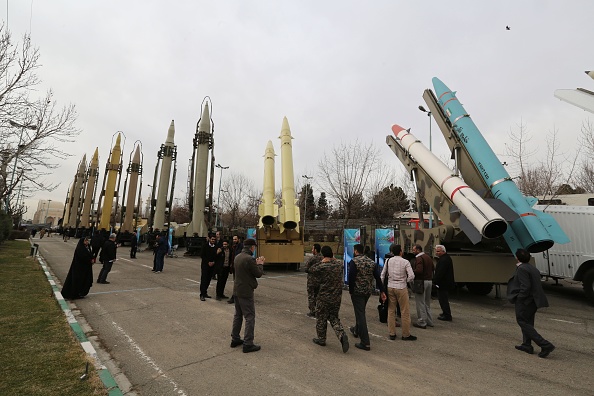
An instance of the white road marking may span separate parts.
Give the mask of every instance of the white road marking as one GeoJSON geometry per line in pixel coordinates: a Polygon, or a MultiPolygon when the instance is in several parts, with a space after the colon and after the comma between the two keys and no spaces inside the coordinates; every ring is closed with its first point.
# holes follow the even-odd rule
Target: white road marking
{"type": "Polygon", "coordinates": [[[549,320],[555,321],[571,324],[580,324],[580,325],[584,323],[578,322],[574,322],[565,320],[557,319],[552,319],[552,318],[549,320]]]}
{"type": "Polygon", "coordinates": [[[199,284],[201,283],[198,281],[192,280],[194,279],[184,278],[185,280],[199,284]]]}
{"type": "Polygon", "coordinates": [[[176,382],[165,374],[163,370],[159,367],[153,359],[145,353],[135,341],[115,322],[112,321],[112,325],[126,338],[129,344],[132,348],[135,353],[151,367],[163,378],[167,380],[173,387],[173,391],[177,393],[178,395],[187,396],[184,390],[182,390],[176,382]]]}
{"type": "Polygon", "coordinates": [[[89,295],[109,294],[121,292],[125,292],[142,291],[159,289],[162,287],[152,287],[154,288],[149,288],[131,289],[115,290],[111,291],[99,292],[89,293],[89,295]]]}

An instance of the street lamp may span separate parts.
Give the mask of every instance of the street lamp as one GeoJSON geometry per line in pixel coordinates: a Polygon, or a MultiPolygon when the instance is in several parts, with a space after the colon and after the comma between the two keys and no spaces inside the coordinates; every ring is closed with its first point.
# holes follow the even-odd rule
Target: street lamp
{"type": "Polygon", "coordinates": [[[307,207],[308,191],[308,186],[310,186],[309,180],[313,179],[314,178],[307,175],[302,175],[302,178],[306,179],[306,185],[304,203],[304,209],[303,230],[303,234],[302,239],[304,243],[304,241],[306,226],[307,207]]]}
{"type": "MultiPolygon", "coordinates": [[[[19,136],[19,140],[16,151],[15,156],[15,163],[12,171],[10,184],[9,185],[9,192],[11,188],[12,190],[12,186],[14,179],[15,173],[17,166],[19,153],[22,141],[22,136],[25,129],[37,130],[37,126],[33,125],[23,125],[12,120],[9,120],[10,125],[14,127],[21,127],[21,132],[19,136]]],[[[9,212],[10,204],[10,194],[7,194],[6,199],[5,205],[7,214],[9,212]]]]}
{"type": "MultiPolygon", "coordinates": [[[[431,126],[432,128],[431,117],[431,112],[426,110],[421,104],[418,108],[421,111],[428,114],[427,115],[429,120],[429,145],[430,153],[432,150],[432,131],[431,126]]],[[[430,205],[429,218],[429,228],[432,228],[433,224],[433,215],[432,208],[430,205]]]]}
{"type": "Polygon", "coordinates": [[[22,193],[23,175],[25,171],[33,171],[33,169],[31,168],[19,168],[21,173],[21,177],[19,189],[17,195],[17,199],[15,205],[16,210],[19,212],[18,220],[17,224],[17,228],[20,227],[20,223],[22,219],[22,214],[25,212],[22,212],[19,208],[19,202],[22,196],[22,193]]]}
{"type": "Polygon", "coordinates": [[[216,164],[215,167],[221,169],[220,174],[219,185],[217,201],[217,208],[215,220],[215,226],[218,227],[218,220],[220,208],[219,206],[220,200],[221,186],[222,178],[222,174],[223,170],[228,169],[229,169],[229,166],[223,166],[219,164],[216,164]]]}

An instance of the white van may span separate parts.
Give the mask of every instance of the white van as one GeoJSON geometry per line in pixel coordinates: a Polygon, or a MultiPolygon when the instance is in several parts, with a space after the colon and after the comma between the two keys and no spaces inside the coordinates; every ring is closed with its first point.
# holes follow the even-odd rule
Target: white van
{"type": "Polygon", "coordinates": [[[587,298],[594,304],[594,206],[539,205],[535,205],[534,208],[548,213],[552,215],[572,241],[566,244],[556,244],[550,249],[544,252],[533,254],[537,267],[543,276],[557,279],[569,278],[576,281],[581,281],[587,298]]]}

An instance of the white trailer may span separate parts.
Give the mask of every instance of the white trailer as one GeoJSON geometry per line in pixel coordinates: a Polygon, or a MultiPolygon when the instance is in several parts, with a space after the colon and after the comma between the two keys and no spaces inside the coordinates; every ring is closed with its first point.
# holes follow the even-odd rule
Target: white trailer
{"type": "Polygon", "coordinates": [[[534,255],[536,265],[543,276],[557,280],[567,278],[577,281],[581,281],[587,298],[594,304],[594,206],[536,205],[535,208],[548,213],[553,216],[571,240],[568,244],[555,244],[551,249],[534,255]]]}

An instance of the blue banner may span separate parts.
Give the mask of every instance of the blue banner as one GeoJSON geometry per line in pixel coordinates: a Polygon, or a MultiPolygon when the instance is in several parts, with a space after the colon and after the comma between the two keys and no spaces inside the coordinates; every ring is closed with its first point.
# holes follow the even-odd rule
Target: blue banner
{"type": "Polygon", "coordinates": [[[344,251],[343,255],[344,275],[344,280],[347,284],[348,276],[348,264],[354,256],[354,245],[360,243],[360,229],[344,229],[344,251]]]}
{"type": "MultiPolygon", "coordinates": [[[[246,239],[253,239],[257,242],[258,242],[257,237],[257,229],[255,228],[248,228],[247,231],[246,235],[246,239]]],[[[256,250],[255,250],[253,255],[254,257],[258,257],[257,248],[256,246],[256,250]]]]}
{"type": "Polygon", "coordinates": [[[389,248],[392,243],[394,243],[394,229],[375,229],[375,250],[379,265],[383,268],[384,264],[385,256],[389,252],[389,248]]]}

